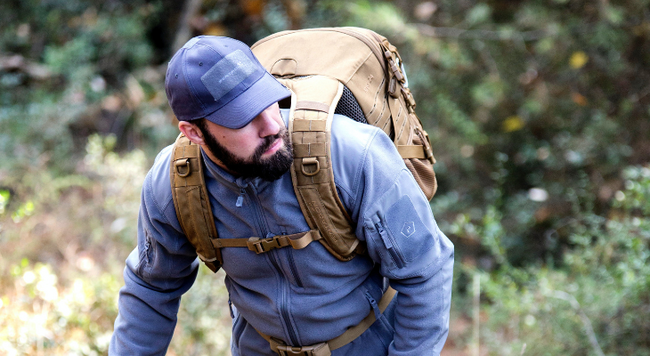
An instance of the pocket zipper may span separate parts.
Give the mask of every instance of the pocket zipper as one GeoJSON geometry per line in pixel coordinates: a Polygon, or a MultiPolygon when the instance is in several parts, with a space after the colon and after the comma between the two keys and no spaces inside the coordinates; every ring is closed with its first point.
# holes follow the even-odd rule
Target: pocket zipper
{"type": "Polygon", "coordinates": [[[403,260],[396,249],[395,244],[392,237],[389,232],[385,230],[381,221],[375,222],[375,226],[387,250],[390,254],[396,264],[398,268],[403,268],[404,266],[403,260]]]}

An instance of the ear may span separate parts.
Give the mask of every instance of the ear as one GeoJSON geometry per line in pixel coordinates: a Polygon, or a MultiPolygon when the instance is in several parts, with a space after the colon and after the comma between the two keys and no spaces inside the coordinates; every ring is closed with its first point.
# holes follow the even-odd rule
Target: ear
{"type": "Polygon", "coordinates": [[[178,126],[180,131],[192,142],[198,145],[202,145],[205,143],[203,138],[203,134],[196,124],[186,121],[179,121],[178,126]]]}

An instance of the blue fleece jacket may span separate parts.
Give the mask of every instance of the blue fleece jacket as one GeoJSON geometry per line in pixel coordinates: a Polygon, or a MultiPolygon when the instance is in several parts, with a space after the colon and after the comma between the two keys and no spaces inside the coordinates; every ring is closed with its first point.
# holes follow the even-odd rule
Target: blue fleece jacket
{"type": "MultiPolygon", "coordinates": [[[[378,128],[356,122],[344,116],[335,115],[332,125],[331,154],[336,186],[342,202],[356,225],[356,236],[367,245],[367,253],[346,262],[339,261],[319,243],[313,243],[301,250],[282,248],[258,255],[245,248],[222,248],[226,285],[234,310],[231,351],[234,356],[276,355],[256,330],[295,346],[311,345],[332,339],[358,323],[376,308],[376,301],[380,300],[387,280],[398,293],[386,311],[363,335],[347,345],[333,351],[332,355],[438,355],[444,345],[448,331],[453,262],[453,245],[437,226],[427,200],[388,137],[378,128]]],[[[119,295],[119,312],[109,350],[109,355],[164,355],[173,334],[181,296],[193,285],[199,262],[193,248],[183,233],[177,219],[171,193],[169,171],[171,146],[161,151],[144,182],[138,228],[138,247],[127,257],[124,275],[125,284],[119,295]]],[[[207,185],[219,238],[265,237],[309,231],[296,198],[289,171],[276,181],[237,178],[224,171],[205,156],[207,185]]],[[[281,110],[286,123],[289,111],[281,110]]]]}

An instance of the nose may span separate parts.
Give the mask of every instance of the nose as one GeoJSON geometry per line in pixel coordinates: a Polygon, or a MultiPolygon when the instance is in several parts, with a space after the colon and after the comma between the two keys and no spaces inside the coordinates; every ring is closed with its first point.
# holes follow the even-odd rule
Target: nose
{"type": "Polygon", "coordinates": [[[276,135],[280,132],[281,128],[278,117],[280,112],[277,109],[273,110],[275,106],[271,106],[260,113],[254,120],[258,128],[259,136],[263,138],[264,137],[276,135]]]}

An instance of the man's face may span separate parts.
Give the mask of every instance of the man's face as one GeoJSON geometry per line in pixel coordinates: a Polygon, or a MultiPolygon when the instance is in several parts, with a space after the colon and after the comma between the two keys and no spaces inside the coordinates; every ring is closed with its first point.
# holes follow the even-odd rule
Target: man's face
{"type": "Polygon", "coordinates": [[[293,157],[289,133],[285,126],[280,114],[278,105],[274,104],[261,113],[247,125],[239,129],[230,129],[205,120],[201,124],[197,125],[202,131],[205,144],[210,151],[220,162],[216,162],[235,174],[244,177],[258,177],[270,181],[276,180],[290,169],[293,157]]]}

